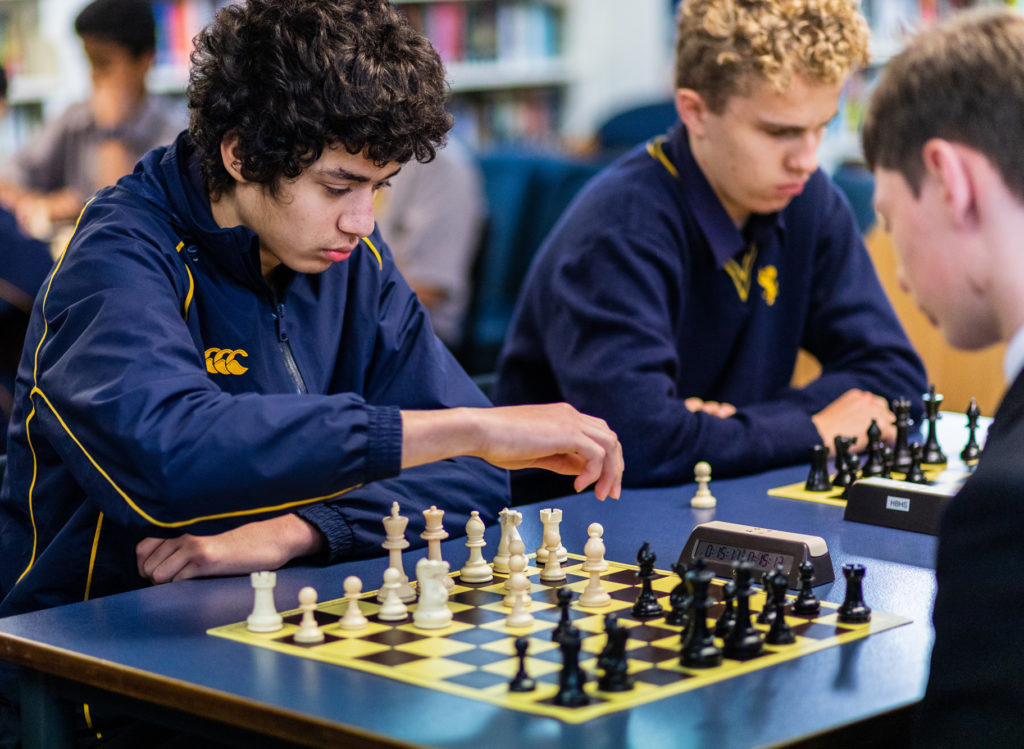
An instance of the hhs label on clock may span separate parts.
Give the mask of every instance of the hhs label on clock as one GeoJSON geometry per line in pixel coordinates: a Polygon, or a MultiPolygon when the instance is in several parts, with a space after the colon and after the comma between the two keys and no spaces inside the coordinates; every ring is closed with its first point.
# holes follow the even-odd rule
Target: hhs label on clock
{"type": "Polygon", "coordinates": [[[891,496],[887,496],[886,505],[886,509],[895,511],[908,512],[910,511],[910,499],[908,498],[891,496]]]}

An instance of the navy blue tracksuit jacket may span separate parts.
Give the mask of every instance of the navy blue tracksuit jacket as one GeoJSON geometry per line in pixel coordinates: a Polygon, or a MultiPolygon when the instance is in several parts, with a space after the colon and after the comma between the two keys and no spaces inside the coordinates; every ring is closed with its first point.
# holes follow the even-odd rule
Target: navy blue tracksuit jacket
{"type": "Polygon", "coordinates": [[[144,586],[136,570],[134,545],[145,536],[212,533],[276,514],[297,511],[325,532],[330,560],[382,552],[383,519],[396,499],[410,518],[408,536],[416,543],[424,522],[420,510],[433,503],[446,511],[446,526],[461,529],[474,508],[490,523],[507,500],[507,473],[474,458],[452,459],[399,474],[401,447],[400,410],[489,404],[433,333],[426,313],[396,268],[377,231],[347,260],[318,275],[295,274],[278,293],[261,276],[257,237],[245,227],[222,229],[215,224],[187,134],[170,147],[150,151],[132,174],[98,193],[85,209],[73,237],[36,300],[17,379],[6,476],[0,498],[0,562],[1,616],[144,586]]]}

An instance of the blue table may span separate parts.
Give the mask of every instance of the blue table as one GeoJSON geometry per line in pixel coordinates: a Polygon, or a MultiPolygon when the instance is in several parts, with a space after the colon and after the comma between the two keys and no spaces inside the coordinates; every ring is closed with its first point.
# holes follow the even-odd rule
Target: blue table
{"type": "MultiPolygon", "coordinates": [[[[589,522],[603,523],[608,559],[633,563],[640,542],[649,541],[663,570],[676,558],[694,525],[715,519],[821,536],[827,541],[839,580],[815,590],[822,599],[841,603],[845,587],[839,569],[848,561],[866,565],[865,599],[873,609],[911,618],[913,623],[577,726],[207,635],[208,628],[243,620],[252,608],[253,593],[246,577],[185,581],[0,620],[0,657],[23,665],[23,686],[34,696],[26,717],[26,741],[58,746],[64,738],[59,709],[61,699],[96,698],[95,691],[129,699],[134,709],[168,713],[175,724],[208,730],[238,727],[267,736],[317,746],[551,747],[605,747],[712,746],[718,749],[791,743],[828,733],[891,725],[905,727],[913,705],[923,695],[932,638],[930,615],[935,587],[933,567],[935,537],[844,521],[841,507],[766,496],[766,489],[804,479],[808,468],[797,466],[746,478],[711,481],[717,508],[697,511],[688,506],[695,486],[625,491],[620,501],[599,502],[588,494],[542,503],[563,510],[562,541],[570,550],[581,554],[589,522]]],[[[322,600],[343,597],[343,577],[354,573],[367,581],[367,589],[377,588],[387,557],[324,568],[295,567],[279,571],[276,598],[280,609],[293,608],[301,586],[314,585],[322,600]]],[[[531,550],[543,536],[538,505],[524,506],[521,533],[531,550]]],[[[960,452],[964,417],[947,413],[941,434],[946,452],[960,452]]],[[[444,543],[444,555],[456,569],[469,554],[461,538],[444,543]]],[[[500,529],[487,531],[487,556],[496,548],[500,529]]],[[[423,551],[405,552],[407,572],[423,551]]]]}

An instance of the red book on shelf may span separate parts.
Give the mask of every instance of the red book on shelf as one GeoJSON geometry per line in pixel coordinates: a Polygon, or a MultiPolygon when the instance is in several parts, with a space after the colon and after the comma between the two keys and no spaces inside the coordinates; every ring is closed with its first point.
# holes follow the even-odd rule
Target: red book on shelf
{"type": "Polygon", "coordinates": [[[193,49],[193,39],[208,21],[209,5],[205,0],[184,0],[182,25],[184,38],[183,56],[177,63],[185,66],[189,65],[191,53],[193,49]]]}
{"type": "Polygon", "coordinates": [[[439,2],[427,8],[426,19],[426,34],[431,40],[444,62],[461,61],[465,55],[466,11],[464,2],[439,2]]]}
{"type": "Polygon", "coordinates": [[[191,36],[186,25],[187,7],[190,3],[185,0],[177,0],[174,6],[172,33],[172,65],[187,65],[191,46],[191,36]]]}

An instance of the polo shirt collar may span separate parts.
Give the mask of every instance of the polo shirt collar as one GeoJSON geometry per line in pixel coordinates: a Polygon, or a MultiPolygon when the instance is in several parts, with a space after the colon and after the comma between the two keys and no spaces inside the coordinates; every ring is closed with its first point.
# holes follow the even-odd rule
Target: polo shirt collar
{"type": "Polygon", "coordinates": [[[751,214],[742,231],[737,228],[697,163],[689,146],[687,129],[680,124],[669,135],[665,150],[667,156],[677,169],[683,194],[699,227],[709,246],[719,268],[724,267],[727,262],[746,250],[750,243],[761,243],[776,230],[784,230],[785,224],[781,213],[761,214],[751,214]]]}

